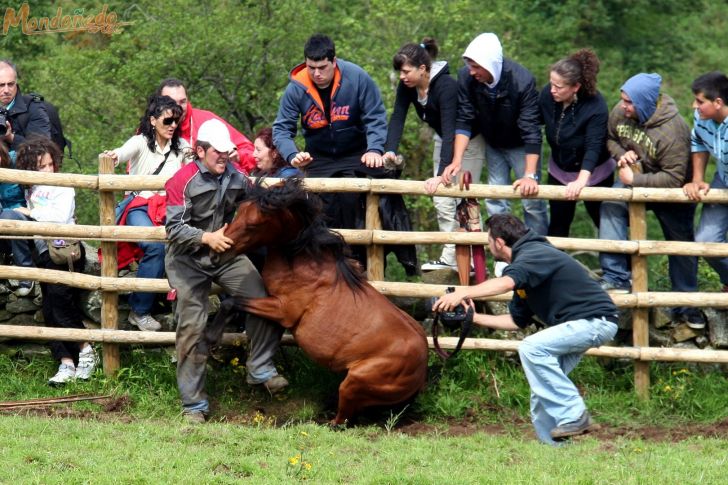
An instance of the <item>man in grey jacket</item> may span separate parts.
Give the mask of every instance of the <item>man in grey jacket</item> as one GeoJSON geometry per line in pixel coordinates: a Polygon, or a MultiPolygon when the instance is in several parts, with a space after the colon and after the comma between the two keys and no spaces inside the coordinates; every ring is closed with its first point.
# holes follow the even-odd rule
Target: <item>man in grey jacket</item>
{"type": "MultiPolygon", "coordinates": [[[[195,148],[197,159],[181,169],[166,183],[167,203],[166,233],[169,240],[165,264],[170,285],[177,293],[177,333],[176,337],[177,359],[177,379],[185,416],[191,422],[202,423],[209,412],[209,404],[205,390],[206,361],[211,347],[217,344],[223,330],[208,323],[208,298],[212,283],[216,282],[234,299],[260,298],[267,296],[261,276],[247,257],[226,252],[234,242],[224,234],[227,224],[232,221],[235,211],[244,198],[248,182],[244,175],[230,163],[230,155],[236,147],[231,140],[227,127],[220,120],[212,119],[203,123],[199,130],[195,148]]],[[[278,374],[272,360],[283,332],[283,327],[250,314],[246,320],[246,332],[251,344],[246,367],[248,384],[261,384],[273,394],[288,385],[286,379],[278,374]]]]}

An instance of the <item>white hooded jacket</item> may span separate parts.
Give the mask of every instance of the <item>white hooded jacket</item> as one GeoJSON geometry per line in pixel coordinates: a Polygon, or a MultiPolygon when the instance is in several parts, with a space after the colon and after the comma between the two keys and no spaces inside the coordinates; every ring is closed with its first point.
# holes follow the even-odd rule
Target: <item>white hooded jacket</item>
{"type": "Polygon", "coordinates": [[[468,46],[463,54],[463,58],[470,59],[488,71],[493,77],[493,83],[485,83],[491,89],[495,87],[500,80],[503,64],[503,59],[502,46],[496,34],[490,33],[482,33],[475,38],[468,46]]]}

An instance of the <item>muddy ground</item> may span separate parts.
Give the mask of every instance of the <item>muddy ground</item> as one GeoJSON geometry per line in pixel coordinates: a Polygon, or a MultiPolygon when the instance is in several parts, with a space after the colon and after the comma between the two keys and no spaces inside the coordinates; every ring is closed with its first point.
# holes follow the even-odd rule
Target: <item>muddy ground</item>
{"type": "MultiPolygon", "coordinates": [[[[498,413],[499,423],[485,423],[476,416],[469,416],[459,419],[449,419],[434,423],[424,422],[413,413],[405,413],[397,422],[392,431],[412,436],[466,436],[478,433],[507,436],[534,436],[530,422],[522,416],[507,411],[498,413]]],[[[640,425],[614,426],[602,423],[589,436],[605,442],[612,442],[620,438],[653,442],[678,442],[698,436],[709,438],[728,439],[728,418],[718,422],[709,424],[694,423],[671,427],[640,425]]],[[[24,406],[8,409],[0,409],[0,413],[101,421],[132,422],[140,418],[129,413],[131,403],[127,395],[97,400],[97,405],[80,409],[69,403],[24,406]]],[[[283,399],[257,396],[244,411],[216,410],[213,402],[212,421],[238,423],[242,425],[266,423],[274,427],[292,421],[295,411],[304,404],[295,398],[283,399]]],[[[384,429],[388,426],[387,418],[392,415],[376,412],[360,417],[357,424],[378,426],[384,429]]],[[[325,425],[333,414],[329,411],[313,418],[314,422],[325,425]]]]}

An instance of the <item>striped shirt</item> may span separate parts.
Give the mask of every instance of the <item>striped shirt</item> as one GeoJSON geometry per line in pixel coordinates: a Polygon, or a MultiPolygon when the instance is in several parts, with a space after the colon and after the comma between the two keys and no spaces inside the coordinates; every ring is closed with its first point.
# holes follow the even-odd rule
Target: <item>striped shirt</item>
{"type": "Polygon", "coordinates": [[[708,152],[716,158],[718,174],[725,183],[728,183],[728,179],[726,176],[728,173],[728,116],[722,123],[718,123],[712,119],[704,120],[700,118],[697,110],[695,110],[694,117],[694,126],[691,136],[691,153],[704,152],[708,152]]]}

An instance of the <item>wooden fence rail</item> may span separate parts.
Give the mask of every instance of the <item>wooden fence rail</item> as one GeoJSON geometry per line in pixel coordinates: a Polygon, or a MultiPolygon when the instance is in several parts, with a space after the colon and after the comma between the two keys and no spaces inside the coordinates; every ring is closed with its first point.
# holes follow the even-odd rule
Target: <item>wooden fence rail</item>
{"type": "MultiPolygon", "coordinates": [[[[53,174],[6,169],[0,169],[0,182],[56,185],[99,191],[100,226],[68,225],[31,222],[0,221],[0,238],[53,238],[62,237],[100,241],[103,258],[101,277],[60,271],[0,266],[0,278],[27,279],[64,284],[102,292],[102,330],[75,330],[65,334],[61,328],[0,326],[0,336],[36,339],[90,340],[103,343],[105,372],[112,374],[119,369],[119,344],[174,344],[174,333],[127,332],[118,330],[118,293],[136,291],[165,293],[170,289],[166,279],[117,278],[116,241],[165,241],[164,228],[119,227],[114,225],[115,192],[131,190],[159,190],[164,186],[165,177],[115,175],[112,160],[102,155],[99,159],[99,175],[53,174]]],[[[606,251],[632,255],[633,293],[612,296],[618,307],[633,309],[633,347],[602,347],[590,350],[588,354],[635,360],[635,389],[640,397],[649,397],[649,361],[728,362],[728,351],[650,348],[648,338],[648,313],[650,308],[662,306],[695,306],[728,307],[728,293],[702,293],[648,292],[647,257],[653,255],[728,256],[728,244],[646,240],[646,202],[691,203],[680,189],[625,188],[621,189],[585,187],[580,194],[580,200],[619,200],[629,204],[630,224],[630,241],[563,238],[548,238],[557,248],[569,251],[606,251]]],[[[395,193],[414,196],[427,196],[422,182],[384,179],[305,179],[306,189],[317,192],[358,192],[367,194],[366,228],[362,230],[338,230],[349,244],[367,245],[368,276],[372,285],[385,295],[419,297],[442,295],[446,286],[382,281],[384,272],[383,245],[402,244],[487,244],[487,233],[398,232],[382,230],[377,208],[379,195],[395,193]]],[[[509,186],[492,186],[477,184],[465,192],[454,186],[439,188],[434,195],[460,197],[519,199],[520,195],[509,186]]],[[[519,342],[510,340],[468,339],[463,348],[503,351],[516,351],[519,342]]],[[[537,199],[566,200],[565,187],[540,186],[537,199]]],[[[728,203],[728,190],[711,190],[703,201],[710,203],[728,203]]],[[[453,348],[457,340],[444,338],[444,348],[453,348]]],[[[487,300],[508,301],[511,295],[505,294],[487,300]]],[[[225,335],[226,342],[243,338],[236,334],[225,335]]]]}

